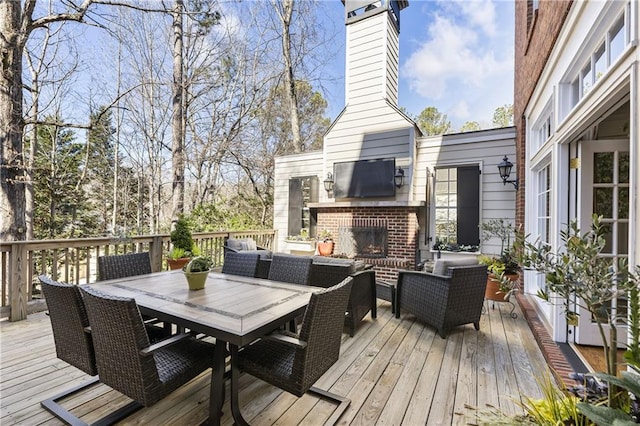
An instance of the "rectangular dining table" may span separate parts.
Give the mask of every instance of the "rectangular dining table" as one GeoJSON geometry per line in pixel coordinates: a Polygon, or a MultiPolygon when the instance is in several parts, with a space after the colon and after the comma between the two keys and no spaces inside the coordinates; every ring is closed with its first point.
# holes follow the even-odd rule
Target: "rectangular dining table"
{"type": "MultiPolygon", "coordinates": [[[[201,290],[190,291],[182,271],[170,271],[106,281],[88,285],[110,295],[133,298],[140,308],[141,312],[189,330],[216,338],[211,386],[209,424],[219,425],[224,401],[224,374],[227,342],[233,355],[237,349],[254,341],[303,314],[313,292],[325,290],[321,288],[262,279],[211,272],[208,277],[205,288],[201,290]]],[[[237,382],[232,376],[231,387],[232,409],[234,400],[237,404],[237,382]]]]}

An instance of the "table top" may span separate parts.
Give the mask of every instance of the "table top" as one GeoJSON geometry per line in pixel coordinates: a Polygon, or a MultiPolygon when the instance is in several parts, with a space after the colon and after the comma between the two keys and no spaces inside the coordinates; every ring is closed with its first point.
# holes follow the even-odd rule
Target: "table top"
{"type": "Polygon", "coordinates": [[[204,290],[189,290],[186,279],[181,271],[170,271],[94,283],[88,285],[110,295],[134,298],[139,306],[141,312],[217,338],[239,346],[245,345],[303,313],[312,293],[324,289],[316,287],[292,284],[262,279],[210,272],[204,290]]]}

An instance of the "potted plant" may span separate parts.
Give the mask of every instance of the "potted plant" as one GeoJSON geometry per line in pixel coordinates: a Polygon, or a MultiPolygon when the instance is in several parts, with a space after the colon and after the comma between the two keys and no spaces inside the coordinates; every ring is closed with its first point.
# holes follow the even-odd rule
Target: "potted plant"
{"type": "Polygon", "coordinates": [[[286,241],[288,247],[289,253],[294,254],[307,255],[314,254],[316,250],[316,238],[310,236],[308,230],[303,228],[298,235],[291,235],[287,236],[286,241]]]}
{"type": "Polygon", "coordinates": [[[172,248],[167,255],[167,262],[171,270],[181,269],[197,251],[194,245],[191,231],[187,222],[182,216],[176,223],[174,230],[171,232],[170,237],[172,245],[172,248]]]}
{"type": "Polygon", "coordinates": [[[211,258],[204,256],[198,256],[193,258],[182,268],[188,283],[190,290],[195,290],[204,289],[207,277],[213,265],[211,258]]]}
{"type": "Polygon", "coordinates": [[[499,301],[508,300],[516,287],[516,283],[519,277],[519,265],[515,257],[510,249],[505,249],[499,257],[483,255],[479,257],[479,263],[486,265],[488,273],[487,280],[487,286],[485,292],[485,298],[488,300],[499,301]]]}
{"type": "Polygon", "coordinates": [[[322,230],[318,236],[318,240],[317,247],[318,253],[322,256],[329,256],[333,253],[334,244],[331,233],[327,229],[322,230]]]}
{"type": "Polygon", "coordinates": [[[492,219],[482,224],[481,228],[483,232],[483,241],[487,241],[491,239],[499,239],[501,244],[501,251],[499,256],[493,256],[483,255],[479,257],[479,262],[487,266],[488,274],[485,296],[486,300],[501,301],[508,300],[515,289],[519,274],[520,266],[517,259],[514,255],[514,249],[511,245],[511,239],[515,234],[515,230],[512,224],[508,220],[500,218],[501,219],[492,219]]]}

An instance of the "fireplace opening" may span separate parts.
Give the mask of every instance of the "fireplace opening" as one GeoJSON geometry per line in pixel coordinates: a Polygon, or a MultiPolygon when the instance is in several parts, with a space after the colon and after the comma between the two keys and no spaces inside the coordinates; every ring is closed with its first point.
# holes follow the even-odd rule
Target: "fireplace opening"
{"type": "Polygon", "coordinates": [[[338,246],[341,252],[348,257],[377,258],[382,258],[387,257],[387,226],[353,226],[351,227],[339,227],[338,246]]]}

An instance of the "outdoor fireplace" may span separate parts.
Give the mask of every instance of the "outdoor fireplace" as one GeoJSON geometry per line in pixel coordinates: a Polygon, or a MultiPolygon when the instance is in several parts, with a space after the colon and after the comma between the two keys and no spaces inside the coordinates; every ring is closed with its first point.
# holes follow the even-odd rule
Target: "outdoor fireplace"
{"type": "Polygon", "coordinates": [[[388,244],[387,238],[388,234],[386,221],[382,220],[359,221],[360,222],[370,222],[368,223],[355,223],[349,226],[339,226],[338,239],[338,246],[341,252],[348,257],[375,258],[387,258],[388,244]]]}

